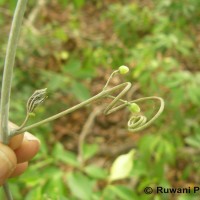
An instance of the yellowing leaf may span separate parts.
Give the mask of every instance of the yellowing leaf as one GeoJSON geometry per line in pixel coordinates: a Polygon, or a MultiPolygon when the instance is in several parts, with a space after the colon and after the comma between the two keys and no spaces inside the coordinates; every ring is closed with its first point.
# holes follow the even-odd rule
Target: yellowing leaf
{"type": "Polygon", "coordinates": [[[127,178],[129,175],[133,166],[133,157],[136,151],[132,150],[128,153],[123,155],[121,155],[117,158],[116,159],[112,165],[110,171],[109,181],[111,182],[117,180],[127,178]]]}

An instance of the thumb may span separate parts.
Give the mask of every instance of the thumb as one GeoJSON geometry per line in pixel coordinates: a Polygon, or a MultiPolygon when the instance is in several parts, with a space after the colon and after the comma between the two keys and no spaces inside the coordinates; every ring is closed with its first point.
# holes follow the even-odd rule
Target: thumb
{"type": "Polygon", "coordinates": [[[4,183],[8,176],[12,173],[16,166],[17,162],[17,161],[14,151],[12,151],[12,149],[5,145],[0,143],[0,186],[4,183]]]}

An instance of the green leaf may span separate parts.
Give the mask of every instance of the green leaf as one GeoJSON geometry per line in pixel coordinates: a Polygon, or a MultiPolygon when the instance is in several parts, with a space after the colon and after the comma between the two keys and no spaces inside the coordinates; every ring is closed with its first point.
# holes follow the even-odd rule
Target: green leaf
{"type": "Polygon", "coordinates": [[[97,166],[93,165],[88,165],[90,166],[85,167],[85,171],[87,174],[88,175],[91,177],[95,178],[96,179],[106,179],[106,178],[108,174],[105,170],[97,166]]]}
{"type": "Polygon", "coordinates": [[[114,162],[111,167],[110,172],[109,180],[112,181],[123,179],[128,177],[129,176],[133,166],[133,158],[135,151],[133,150],[132,149],[129,153],[119,156],[114,162]]]}
{"type": "Polygon", "coordinates": [[[71,74],[72,75],[79,72],[77,71],[80,71],[81,67],[81,62],[79,60],[75,59],[71,59],[66,63],[68,64],[63,65],[62,68],[62,72],[71,74]]]}
{"type": "Polygon", "coordinates": [[[95,68],[82,68],[78,71],[75,71],[77,72],[73,74],[73,76],[74,78],[83,80],[91,78],[95,78],[95,68]]]}
{"type": "Polygon", "coordinates": [[[56,172],[49,178],[47,182],[44,186],[43,191],[43,195],[47,196],[46,197],[46,199],[48,199],[47,197],[55,199],[59,196],[60,197],[62,195],[66,195],[66,187],[63,181],[60,180],[62,180],[62,176],[63,176],[62,172],[57,170],[57,172],[56,172]]]}
{"type": "Polygon", "coordinates": [[[98,153],[99,147],[97,144],[84,144],[83,147],[83,154],[84,160],[87,160],[91,158],[95,155],[96,155],[97,151],[98,153]]]}
{"type": "Polygon", "coordinates": [[[67,64],[62,65],[62,69],[61,67],[62,72],[74,78],[75,79],[79,79],[84,80],[90,78],[94,78],[95,76],[95,68],[91,67],[84,66],[83,68],[82,64],[83,65],[78,59],[74,58],[72,59],[71,57],[67,63],[67,64]]]}
{"type": "Polygon", "coordinates": [[[58,73],[57,73],[50,71],[41,70],[42,79],[44,82],[48,82],[48,91],[53,92],[51,91],[56,91],[60,90],[62,91],[68,86],[70,82],[70,78],[68,76],[58,73]],[[49,81],[50,80],[52,81],[49,81]]]}
{"type": "Polygon", "coordinates": [[[73,82],[72,89],[71,87],[72,92],[76,97],[78,99],[81,101],[83,101],[90,98],[91,96],[89,90],[81,83],[77,82],[73,82]]]}
{"type": "Polygon", "coordinates": [[[134,191],[124,186],[116,185],[110,185],[109,188],[112,192],[113,193],[117,195],[120,199],[121,200],[129,200],[138,199],[137,195],[133,192],[134,191]]]}
{"type": "Polygon", "coordinates": [[[93,192],[93,182],[87,177],[81,173],[79,172],[76,172],[68,174],[67,178],[67,182],[70,189],[73,195],[78,198],[82,200],[90,200],[92,196],[93,192]]]}
{"type": "Polygon", "coordinates": [[[32,188],[30,191],[29,193],[28,191],[28,193],[24,199],[27,200],[44,199],[42,197],[42,187],[34,187],[36,188],[32,188]]]}
{"type": "Polygon", "coordinates": [[[36,171],[33,171],[29,168],[33,167],[31,165],[27,170],[27,172],[23,174],[23,175],[18,178],[18,182],[19,181],[24,184],[27,186],[25,187],[32,187],[32,188],[38,185],[41,185],[43,181],[43,179],[41,179],[41,175],[36,171]]]}
{"type": "Polygon", "coordinates": [[[76,156],[73,152],[68,151],[63,148],[62,144],[58,143],[56,143],[53,149],[53,156],[60,161],[61,161],[67,164],[71,165],[75,167],[78,167],[79,165],[79,163],[76,156]]]}
{"type": "Polygon", "coordinates": [[[200,135],[198,134],[195,135],[190,137],[188,137],[185,139],[186,143],[195,148],[200,149],[200,135]]]}
{"type": "Polygon", "coordinates": [[[102,192],[94,192],[92,196],[92,200],[97,200],[101,199],[102,196],[102,192]]]}

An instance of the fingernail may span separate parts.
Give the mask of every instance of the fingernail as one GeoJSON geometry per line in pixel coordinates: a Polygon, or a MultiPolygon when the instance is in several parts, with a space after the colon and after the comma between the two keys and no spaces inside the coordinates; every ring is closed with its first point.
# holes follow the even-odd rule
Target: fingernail
{"type": "Polygon", "coordinates": [[[26,140],[31,141],[38,141],[40,144],[40,140],[36,137],[28,132],[25,132],[25,135],[24,135],[26,139],[26,140]]]}
{"type": "Polygon", "coordinates": [[[9,160],[8,156],[2,151],[0,149],[0,161],[1,159],[0,168],[0,180],[6,177],[13,171],[15,167],[13,163],[9,160]]]}

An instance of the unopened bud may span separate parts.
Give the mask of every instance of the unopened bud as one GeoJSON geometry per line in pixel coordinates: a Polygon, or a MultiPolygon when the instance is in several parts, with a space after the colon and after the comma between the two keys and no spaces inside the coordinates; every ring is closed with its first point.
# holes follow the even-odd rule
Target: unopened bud
{"type": "Polygon", "coordinates": [[[36,90],[28,100],[27,103],[26,108],[27,106],[27,111],[28,113],[32,113],[36,107],[42,103],[46,98],[47,96],[46,97],[46,92],[47,88],[44,89],[36,90]]]}
{"type": "Polygon", "coordinates": [[[128,67],[123,65],[124,66],[120,66],[118,69],[121,75],[122,74],[127,74],[129,72],[129,68],[128,67]]]}
{"type": "Polygon", "coordinates": [[[139,113],[140,112],[140,108],[139,105],[135,103],[131,103],[128,107],[131,112],[134,113],[139,113]]]}

